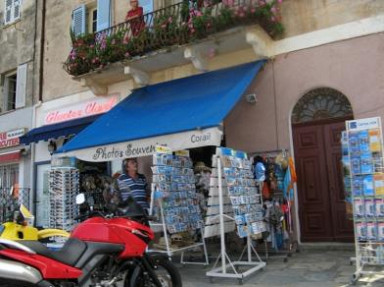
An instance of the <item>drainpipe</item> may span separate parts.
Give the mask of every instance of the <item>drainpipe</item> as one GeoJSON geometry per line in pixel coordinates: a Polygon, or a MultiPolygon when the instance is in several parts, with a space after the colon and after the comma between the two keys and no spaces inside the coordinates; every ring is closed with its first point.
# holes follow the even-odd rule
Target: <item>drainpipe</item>
{"type": "MultiPolygon", "coordinates": [[[[44,47],[45,39],[46,5],[46,0],[42,0],[41,17],[40,53],[39,69],[38,92],[38,102],[33,106],[32,121],[32,127],[35,128],[36,126],[36,110],[42,105],[43,95],[43,86],[44,64],[44,47]]],[[[36,193],[35,186],[36,182],[35,175],[35,164],[36,144],[31,142],[31,165],[30,174],[31,190],[34,190],[31,194],[31,204],[30,209],[34,215],[35,213],[35,203],[36,193]]],[[[38,1],[36,1],[36,10],[37,6],[38,1]]],[[[35,25],[38,23],[36,19],[35,25]]],[[[35,26],[35,31],[37,27],[35,26]]]]}
{"type": "Polygon", "coordinates": [[[45,38],[45,32],[46,12],[46,0],[42,0],[42,4],[41,19],[42,17],[41,24],[41,32],[40,51],[40,58],[39,77],[39,94],[38,92],[39,98],[37,99],[41,102],[43,99],[43,85],[44,65],[44,54],[45,48],[44,50],[45,38]]]}
{"type": "MultiPolygon", "coordinates": [[[[35,206],[36,192],[36,188],[35,183],[36,185],[35,174],[35,161],[36,145],[34,142],[30,144],[30,150],[31,154],[30,155],[31,161],[30,176],[31,190],[34,190],[31,194],[30,211],[31,209],[32,214],[35,214],[35,206]]],[[[42,103],[41,101],[37,101],[39,102],[33,106],[32,115],[32,127],[35,128],[36,126],[36,111],[40,106],[41,108],[42,103]]]]}

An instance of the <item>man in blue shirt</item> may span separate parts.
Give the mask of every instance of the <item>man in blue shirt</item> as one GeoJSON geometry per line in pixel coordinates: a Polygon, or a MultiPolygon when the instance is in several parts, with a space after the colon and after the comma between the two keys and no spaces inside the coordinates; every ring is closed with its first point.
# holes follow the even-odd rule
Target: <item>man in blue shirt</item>
{"type": "Polygon", "coordinates": [[[138,173],[138,164],[136,158],[131,158],[123,160],[123,173],[118,177],[117,181],[120,192],[121,200],[123,201],[127,200],[129,196],[132,196],[136,203],[140,205],[144,210],[148,210],[149,206],[147,198],[148,194],[147,193],[147,183],[146,179],[144,175],[138,173]]]}

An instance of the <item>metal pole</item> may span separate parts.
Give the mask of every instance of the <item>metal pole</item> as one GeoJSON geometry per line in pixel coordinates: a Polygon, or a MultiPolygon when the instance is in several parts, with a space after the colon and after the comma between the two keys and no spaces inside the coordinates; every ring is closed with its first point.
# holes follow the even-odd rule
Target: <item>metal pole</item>
{"type": "Polygon", "coordinates": [[[226,272],[226,257],[225,236],[224,215],[223,200],[222,179],[222,172],[221,161],[219,156],[217,156],[218,179],[219,193],[219,203],[220,223],[221,244],[221,251],[222,267],[222,271],[224,275],[226,272]]]}

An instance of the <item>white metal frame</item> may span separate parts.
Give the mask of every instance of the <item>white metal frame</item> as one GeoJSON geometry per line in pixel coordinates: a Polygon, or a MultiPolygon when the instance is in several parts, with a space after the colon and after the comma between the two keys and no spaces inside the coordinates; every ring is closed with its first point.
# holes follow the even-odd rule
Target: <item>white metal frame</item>
{"type": "MultiPolygon", "coordinates": [[[[156,230],[156,227],[161,227],[164,234],[166,250],[158,250],[160,249],[152,250],[161,253],[166,253],[170,260],[175,253],[181,252],[180,263],[183,264],[188,264],[209,265],[209,260],[207,250],[204,238],[204,229],[202,228],[200,229],[202,241],[191,245],[175,249],[170,247],[170,243],[168,239],[167,233],[167,229],[165,221],[163,207],[161,197],[158,201],[160,208],[161,223],[150,223],[150,226],[156,230]],[[204,255],[205,261],[199,262],[192,262],[184,260],[184,253],[189,250],[194,249],[202,246],[202,251],[204,255]]],[[[152,193],[151,200],[151,207],[150,214],[152,214],[152,209],[154,201],[153,191],[152,193]]]]}
{"type": "Polygon", "coordinates": [[[254,248],[253,248],[249,233],[247,240],[247,245],[244,249],[238,261],[232,261],[227,254],[226,249],[225,241],[224,222],[224,216],[233,220],[235,220],[224,213],[223,205],[222,172],[222,167],[221,163],[220,156],[217,156],[218,184],[219,182],[219,205],[220,215],[219,213],[220,220],[221,252],[216,261],[214,265],[212,270],[206,273],[206,276],[211,277],[233,278],[239,280],[239,283],[242,283],[244,278],[265,267],[266,263],[261,260],[258,254],[254,248]],[[250,268],[243,272],[238,271],[237,266],[249,266],[250,268]],[[246,261],[241,261],[246,249],[248,257],[246,261]],[[257,261],[252,261],[252,251],[257,256],[257,261]],[[220,261],[221,259],[221,266],[217,267],[220,261]],[[233,273],[229,273],[228,270],[232,270],[233,273]]]}
{"type": "MultiPolygon", "coordinates": [[[[374,247],[382,246],[380,247],[384,249],[384,242],[369,240],[365,242],[360,242],[357,236],[356,237],[357,232],[356,223],[357,223],[355,213],[356,213],[354,200],[355,198],[353,187],[353,180],[355,175],[352,170],[350,167],[351,193],[353,216],[353,221],[355,238],[355,248],[356,256],[350,259],[351,265],[354,261],[356,265],[356,270],[352,277],[352,284],[356,283],[362,275],[375,275],[379,274],[384,275],[384,270],[378,271],[367,270],[366,268],[370,266],[383,266],[384,262],[377,262],[377,254],[375,254],[376,251],[374,247]]],[[[377,117],[378,124],[378,128],[380,131],[381,157],[381,161],[383,161],[383,141],[381,121],[380,117],[377,117]]],[[[348,123],[351,121],[347,121],[346,129],[348,136],[350,131],[348,123]]],[[[351,164],[351,155],[349,151],[349,160],[351,164]]],[[[349,143],[348,139],[348,148],[350,152],[349,143]]],[[[374,174],[375,170],[371,173],[374,174]]]]}

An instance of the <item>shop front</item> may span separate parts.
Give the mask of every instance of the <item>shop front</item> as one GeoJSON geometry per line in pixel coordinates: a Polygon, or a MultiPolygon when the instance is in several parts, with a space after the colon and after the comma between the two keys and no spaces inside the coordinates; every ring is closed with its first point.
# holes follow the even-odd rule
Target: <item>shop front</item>
{"type": "Polygon", "coordinates": [[[21,138],[22,143],[33,151],[33,162],[34,194],[34,205],[32,209],[34,211],[36,226],[49,226],[49,173],[53,167],[59,167],[64,166],[73,168],[82,166],[82,169],[100,169],[100,172],[106,172],[107,168],[107,164],[90,166],[73,158],[66,158],[52,161],[52,154],[66,142],[71,138],[97,119],[100,115],[110,110],[120,99],[120,94],[116,93],[104,97],[96,98],[89,92],[85,92],[44,103],[36,108],[36,115],[35,119],[36,127],[30,131],[21,138]]]}
{"type": "Polygon", "coordinates": [[[4,120],[4,125],[0,124],[0,203],[1,207],[0,214],[0,221],[9,220],[12,215],[14,210],[18,208],[18,204],[23,202],[27,207],[30,203],[30,176],[29,172],[30,162],[30,151],[20,143],[20,139],[26,132],[30,124],[31,109],[27,109],[22,119],[12,114],[6,115],[9,119],[4,120]]]}

